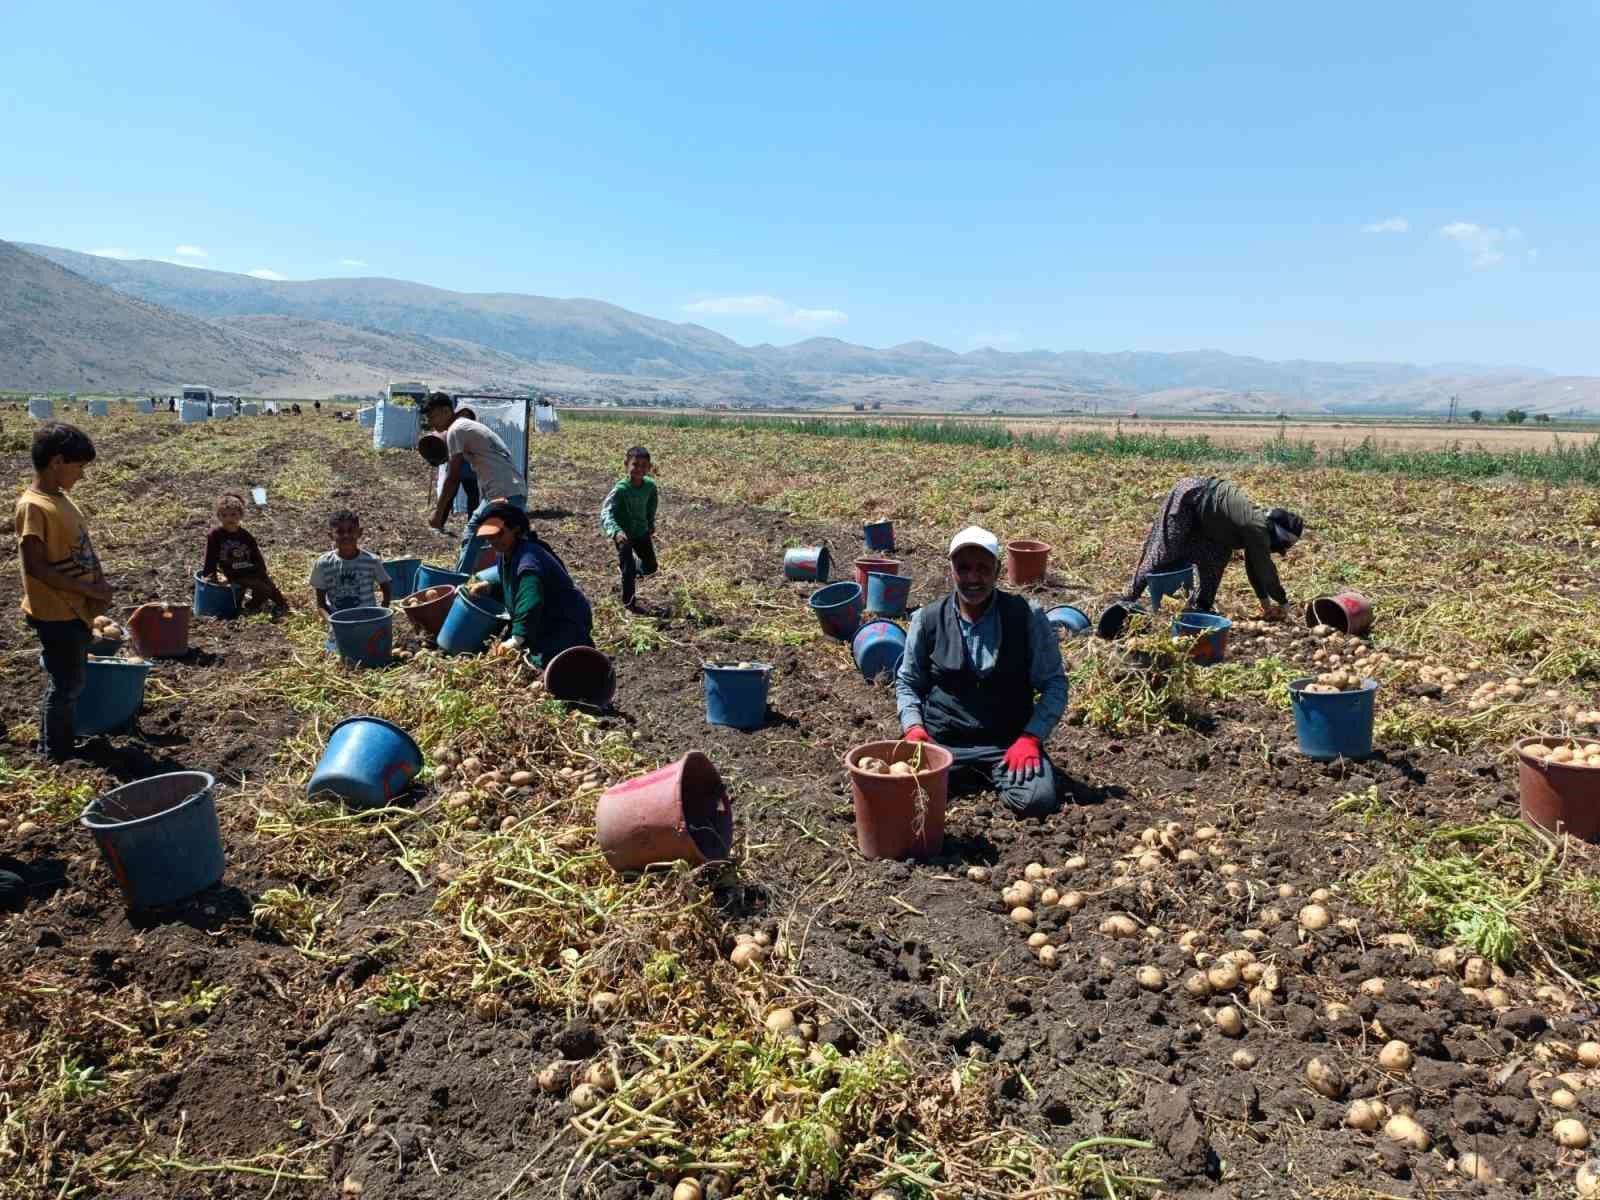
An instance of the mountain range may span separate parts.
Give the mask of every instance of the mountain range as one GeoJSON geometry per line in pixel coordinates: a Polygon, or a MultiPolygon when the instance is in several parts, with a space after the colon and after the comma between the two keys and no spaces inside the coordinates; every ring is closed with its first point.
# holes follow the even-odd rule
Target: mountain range
{"type": "Polygon", "coordinates": [[[0,388],[32,390],[170,391],[190,382],[253,395],[306,396],[379,391],[390,378],[415,378],[458,390],[546,390],[585,399],[816,406],[874,402],[888,408],[1031,411],[1141,408],[1177,412],[1432,411],[1459,395],[1462,408],[1600,411],[1600,379],[1556,376],[1528,367],[1428,367],[1398,363],[1276,362],[1206,350],[1181,353],[975,350],[962,354],[924,341],[877,349],[821,336],[786,346],[745,346],[696,324],[668,322],[591,299],[558,299],[512,293],[468,294],[385,277],[279,281],[154,261],[114,259],[48,246],[0,242],[0,388]]]}

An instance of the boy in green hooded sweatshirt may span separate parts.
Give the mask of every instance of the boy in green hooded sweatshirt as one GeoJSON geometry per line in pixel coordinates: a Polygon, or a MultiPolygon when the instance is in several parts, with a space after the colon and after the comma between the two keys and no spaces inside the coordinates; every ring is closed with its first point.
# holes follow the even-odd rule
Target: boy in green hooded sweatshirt
{"type": "Polygon", "coordinates": [[[655,481],[649,477],[652,465],[649,452],[644,446],[633,446],[625,454],[626,476],[614,485],[601,506],[601,528],[616,546],[621,577],[621,596],[624,607],[633,612],[640,612],[635,597],[636,578],[654,575],[658,568],[654,539],[658,499],[655,481]]]}

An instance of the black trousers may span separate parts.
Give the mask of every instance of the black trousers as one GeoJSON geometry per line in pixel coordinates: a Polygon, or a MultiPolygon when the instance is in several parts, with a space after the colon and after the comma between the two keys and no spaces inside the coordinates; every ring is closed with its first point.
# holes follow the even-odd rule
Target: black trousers
{"type": "Polygon", "coordinates": [[[92,638],[90,628],[81,619],[41,621],[29,617],[25,619],[40,639],[47,680],[40,708],[40,751],[56,762],[64,760],[74,747],[74,722],[77,703],[86,683],[88,653],[92,638]]]}
{"type": "Polygon", "coordinates": [[[624,604],[632,603],[635,595],[636,579],[641,576],[648,577],[656,573],[658,566],[652,537],[630,537],[626,543],[617,543],[618,562],[621,575],[621,597],[624,604]]]}

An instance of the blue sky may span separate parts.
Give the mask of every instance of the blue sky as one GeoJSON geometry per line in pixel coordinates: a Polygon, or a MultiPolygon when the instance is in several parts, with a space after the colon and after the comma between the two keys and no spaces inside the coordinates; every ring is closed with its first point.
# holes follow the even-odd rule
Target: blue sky
{"type": "Polygon", "coordinates": [[[455,289],[595,297],[670,320],[695,320],[746,343],[829,335],[877,346],[924,338],[956,349],[1223,350],[1262,357],[1513,363],[1600,374],[1600,7],[1589,1],[1312,5],[1164,3],[686,5],[325,3],[75,3],[0,0],[0,237],[294,278],[383,274],[455,289]]]}

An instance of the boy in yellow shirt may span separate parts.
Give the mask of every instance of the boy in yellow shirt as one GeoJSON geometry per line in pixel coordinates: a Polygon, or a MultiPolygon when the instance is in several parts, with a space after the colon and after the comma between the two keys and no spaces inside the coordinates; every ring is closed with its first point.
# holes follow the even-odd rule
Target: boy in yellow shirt
{"type": "Polygon", "coordinates": [[[38,427],[30,449],[36,480],[20,494],[15,506],[15,531],[19,541],[23,591],[21,605],[26,621],[39,636],[47,678],[40,714],[39,752],[53,762],[62,763],[74,750],[73,726],[77,701],[84,688],[93,617],[107,612],[113,594],[93,548],[83,516],[67,493],[83,476],[96,454],[91,439],[75,426],[51,422],[38,427]]]}

